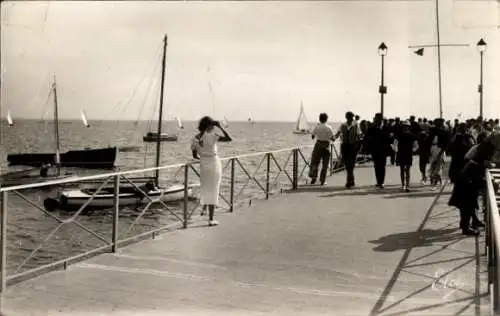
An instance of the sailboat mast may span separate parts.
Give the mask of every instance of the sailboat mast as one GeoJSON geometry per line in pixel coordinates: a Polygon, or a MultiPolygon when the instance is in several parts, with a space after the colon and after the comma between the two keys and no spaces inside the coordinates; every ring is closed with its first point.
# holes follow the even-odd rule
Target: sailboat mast
{"type": "MultiPolygon", "coordinates": [[[[161,142],[162,120],[163,112],[164,90],[165,77],[166,61],[167,39],[167,34],[165,34],[164,39],[162,65],[161,82],[160,93],[159,116],[158,120],[157,139],[156,162],[156,167],[159,167],[160,163],[160,158],[161,150],[160,152],[161,142]]],[[[159,182],[159,171],[158,168],[155,172],[155,179],[157,186],[159,182]]]]}
{"type": "Polygon", "coordinates": [[[442,91],[441,68],[441,52],[440,47],[441,49],[440,36],[440,31],[439,10],[439,0],[435,0],[436,23],[437,43],[437,53],[438,73],[438,77],[439,99],[439,112],[440,118],[443,118],[442,91]]]}
{"type": "Polygon", "coordinates": [[[53,83],[52,88],[54,95],[54,132],[56,143],[56,162],[55,160],[57,171],[57,176],[61,175],[60,174],[60,145],[59,130],[58,109],[57,89],[56,88],[56,78],[54,73],[54,79],[53,83]]]}

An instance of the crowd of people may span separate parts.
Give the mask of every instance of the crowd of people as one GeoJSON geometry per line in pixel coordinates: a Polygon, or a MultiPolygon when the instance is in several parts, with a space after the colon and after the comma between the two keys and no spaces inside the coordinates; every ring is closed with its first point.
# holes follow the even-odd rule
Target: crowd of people
{"type": "MultiPolygon", "coordinates": [[[[316,183],[319,172],[320,184],[324,186],[330,159],[330,142],[340,138],[341,159],[346,171],[346,189],[355,188],[355,176],[354,171],[359,154],[370,156],[374,167],[376,188],[384,189],[387,160],[390,164],[399,166],[401,178],[401,189],[406,192],[410,192],[411,180],[411,167],[416,156],[419,161],[420,181],[422,185],[430,184],[433,190],[442,185],[444,164],[446,155],[451,159],[448,171],[449,180],[453,185],[453,191],[448,204],[460,209],[460,227],[464,235],[477,235],[479,227],[484,226],[475,213],[479,208],[479,198],[482,194],[484,208],[485,169],[500,163],[500,126],[498,120],[470,119],[463,122],[457,119],[452,123],[439,118],[429,120],[412,116],[403,121],[399,118],[387,119],[380,113],[376,114],[372,121],[362,120],[352,112],[346,112],[345,120],[335,133],[328,123],[328,115],[324,113],[319,114],[319,121],[312,133],[312,138],[316,140],[312,154],[309,175],[311,184],[316,183]]],[[[217,142],[231,142],[232,138],[218,121],[206,116],[201,119],[198,126],[199,132],[192,139],[191,147],[193,158],[200,160],[200,201],[203,206],[203,213],[208,209],[210,227],[219,224],[214,218],[214,210],[218,202],[222,170],[217,148],[217,142]]]]}
{"type": "Polygon", "coordinates": [[[387,119],[377,112],[372,121],[362,120],[352,112],[347,112],[345,116],[346,120],[335,133],[328,124],[328,115],[324,113],[319,114],[319,121],[312,133],[312,138],[316,140],[311,159],[309,174],[311,184],[316,183],[320,164],[321,162],[320,184],[324,186],[330,155],[330,142],[340,138],[340,148],[342,160],[346,170],[346,190],[355,187],[354,167],[359,154],[369,155],[373,163],[377,188],[384,189],[387,160],[390,164],[400,166],[401,189],[406,192],[410,192],[411,169],[414,157],[418,157],[421,185],[429,185],[435,190],[443,184],[443,169],[447,155],[451,160],[447,175],[454,186],[449,205],[459,208],[461,217],[460,227],[465,235],[478,235],[478,228],[485,225],[477,218],[476,211],[479,207],[478,200],[485,187],[484,169],[500,161],[500,129],[499,120],[478,118],[462,121],[455,119],[453,123],[440,118],[430,120],[413,116],[403,121],[399,117],[387,119]]]}

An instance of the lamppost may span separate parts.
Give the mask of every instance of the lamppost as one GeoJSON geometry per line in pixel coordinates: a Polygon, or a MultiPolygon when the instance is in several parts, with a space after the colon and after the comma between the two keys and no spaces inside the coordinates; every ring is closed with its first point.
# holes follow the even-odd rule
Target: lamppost
{"type": "Polygon", "coordinates": [[[480,96],[479,108],[480,106],[479,113],[480,117],[483,117],[483,59],[484,53],[486,50],[487,45],[485,41],[481,38],[477,44],[477,47],[480,53],[480,83],[478,87],[478,91],[480,96]]]}
{"type": "Polygon", "coordinates": [[[381,83],[379,87],[380,98],[380,112],[383,117],[384,113],[384,96],[387,92],[387,88],[384,84],[384,58],[387,53],[387,47],[383,41],[378,47],[378,53],[380,57],[381,55],[381,83]]]}

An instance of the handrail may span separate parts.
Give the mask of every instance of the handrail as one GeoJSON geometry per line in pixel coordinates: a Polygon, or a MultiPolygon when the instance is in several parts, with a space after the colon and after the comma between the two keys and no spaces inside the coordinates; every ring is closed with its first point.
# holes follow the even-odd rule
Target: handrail
{"type": "Polygon", "coordinates": [[[497,199],[498,197],[495,191],[495,180],[500,182],[500,169],[493,169],[489,170],[486,170],[486,190],[485,194],[486,217],[486,251],[488,262],[488,290],[490,297],[491,310],[493,315],[500,315],[500,243],[500,216],[498,204],[500,203],[497,199]]]}
{"type": "Polygon", "coordinates": [[[263,155],[271,153],[273,154],[287,151],[291,151],[294,149],[314,148],[314,145],[301,145],[303,146],[298,146],[281,149],[277,150],[260,152],[252,153],[248,154],[240,155],[225,157],[221,158],[221,161],[225,161],[233,159],[238,159],[251,157],[263,155]]]}
{"type": "MultiPolygon", "coordinates": [[[[78,261],[105,250],[116,252],[118,246],[148,236],[152,236],[181,223],[183,228],[187,228],[193,213],[200,205],[199,201],[192,209],[188,202],[192,185],[188,182],[190,170],[194,172],[195,178],[199,178],[200,174],[196,167],[198,160],[189,162],[150,168],[113,172],[91,176],[75,177],[38,183],[0,188],[0,293],[4,290],[8,283],[14,283],[31,276],[63,266],[66,268],[68,264],[78,261]],[[56,220],[59,224],[45,238],[23,261],[17,268],[12,275],[7,275],[6,267],[7,241],[7,219],[9,212],[9,207],[7,202],[9,194],[15,196],[49,217],[56,220]],[[25,271],[19,272],[22,267],[35,256],[45,243],[67,224],[72,224],[95,237],[107,245],[86,252],[34,268],[29,268],[25,271]],[[29,189],[83,181],[101,179],[101,183],[92,195],[88,196],[83,203],[73,215],[68,218],[62,218],[51,213],[45,204],[41,207],[39,199],[31,201],[27,196],[18,191],[25,189],[29,189]],[[132,178],[127,176],[135,173],[174,168],[179,168],[173,177],[174,179],[179,175],[179,171],[183,171],[183,185],[184,197],[182,205],[178,209],[168,206],[162,199],[163,193],[153,197],[148,195],[143,188],[133,183],[132,178]],[[78,217],[109,182],[113,182],[114,191],[113,196],[113,209],[112,235],[109,239],[99,232],[95,232],[84,223],[79,221],[78,217]],[[129,230],[119,230],[119,226],[124,225],[118,221],[121,211],[120,185],[121,181],[131,185],[137,192],[143,207],[132,223],[127,223],[129,230]],[[150,208],[152,204],[159,204],[162,210],[170,216],[174,223],[162,223],[163,226],[130,236],[128,234],[150,208]]],[[[291,189],[297,189],[299,180],[303,178],[305,169],[310,165],[310,158],[305,157],[302,150],[314,145],[305,145],[269,151],[246,154],[220,158],[226,162],[222,172],[230,165],[229,191],[226,197],[219,193],[220,198],[226,203],[229,212],[233,212],[236,205],[241,202],[238,198],[248,185],[252,183],[258,187],[259,195],[263,193],[266,200],[274,192],[283,192],[283,185],[291,185],[291,189]],[[252,170],[242,164],[241,159],[262,156],[260,163],[255,164],[256,168],[252,170]],[[235,168],[242,169],[245,184],[237,191],[235,184],[236,180],[235,168]],[[289,152],[286,159],[280,163],[275,154],[289,152]],[[278,183],[280,176],[286,176],[288,181],[278,183]],[[257,174],[261,169],[266,174],[261,179],[257,174]],[[293,169],[291,174],[287,166],[293,169]]],[[[340,156],[337,150],[338,142],[330,144],[331,155],[329,165],[330,175],[343,169],[340,156]]],[[[251,195],[250,200],[255,197],[251,195]]]]}
{"type": "Polygon", "coordinates": [[[177,168],[183,167],[186,164],[181,163],[179,164],[167,165],[163,166],[140,169],[113,172],[95,175],[87,176],[70,176],[70,177],[58,180],[52,180],[43,182],[28,184],[14,186],[4,187],[0,187],[0,193],[3,192],[13,191],[27,189],[39,188],[41,187],[58,185],[83,181],[101,179],[116,176],[128,175],[143,172],[147,172],[166,169],[177,168]]]}
{"type": "MultiPolygon", "coordinates": [[[[189,162],[147,168],[112,172],[95,175],[85,176],[71,176],[67,178],[57,180],[53,180],[37,183],[28,184],[5,187],[0,187],[0,193],[2,192],[19,190],[39,188],[41,187],[58,185],[84,181],[100,179],[117,176],[124,176],[139,173],[176,168],[180,168],[189,165],[198,164],[200,161],[187,161],[189,162]]],[[[266,151],[220,158],[222,162],[233,159],[237,159],[260,156],[270,153],[278,153],[287,151],[291,151],[295,149],[312,148],[314,145],[303,145],[270,151],[266,151]]]]}

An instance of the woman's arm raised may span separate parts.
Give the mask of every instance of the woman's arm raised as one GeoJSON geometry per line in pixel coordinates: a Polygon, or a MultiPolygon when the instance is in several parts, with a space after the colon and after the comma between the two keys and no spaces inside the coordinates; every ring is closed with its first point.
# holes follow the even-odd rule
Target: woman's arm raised
{"type": "Polygon", "coordinates": [[[218,121],[215,122],[217,123],[213,124],[220,129],[224,135],[218,138],[218,141],[223,142],[228,142],[232,141],[232,139],[231,137],[224,128],[220,125],[218,121]]]}

